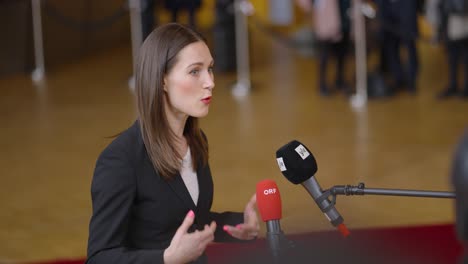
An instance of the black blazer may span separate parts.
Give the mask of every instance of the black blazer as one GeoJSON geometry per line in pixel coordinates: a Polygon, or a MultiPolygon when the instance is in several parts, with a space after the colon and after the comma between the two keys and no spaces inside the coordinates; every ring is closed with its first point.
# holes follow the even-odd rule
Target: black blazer
{"type": "MultiPolygon", "coordinates": [[[[169,181],[164,180],[154,169],[143,143],[138,120],[133,125],[119,136],[102,152],[97,161],[91,187],[93,214],[89,225],[88,256],[87,263],[118,264],[136,263],[141,264],[163,263],[163,252],[170,244],[172,238],[189,210],[193,210],[195,214],[195,221],[189,232],[201,229],[213,220],[217,222],[217,229],[215,235],[215,242],[239,241],[226,234],[222,229],[224,224],[236,225],[243,222],[243,214],[231,212],[215,213],[210,211],[213,199],[213,183],[209,166],[202,167],[197,172],[199,188],[199,199],[196,207],[180,175],[169,181]]],[[[202,255],[195,263],[206,263],[206,256],[202,255]]]]}

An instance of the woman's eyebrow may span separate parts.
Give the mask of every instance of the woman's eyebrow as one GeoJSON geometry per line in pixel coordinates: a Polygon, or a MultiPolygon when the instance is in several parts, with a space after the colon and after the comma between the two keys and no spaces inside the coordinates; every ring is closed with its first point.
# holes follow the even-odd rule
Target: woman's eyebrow
{"type": "MultiPolygon", "coordinates": [[[[194,62],[196,63],[192,63],[185,68],[188,68],[194,66],[202,66],[205,64],[202,62],[194,62]]],[[[213,60],[207,65],[212,65],[214,64],[214,60],[213,60]]]]}
{"type": "Polygon", "coordinates": [[[201,62],[196,62],[194,63],[193,63],[187,66],[186,68],[188,68],[192,66],[201,66],[205,65],[201,62]]]}

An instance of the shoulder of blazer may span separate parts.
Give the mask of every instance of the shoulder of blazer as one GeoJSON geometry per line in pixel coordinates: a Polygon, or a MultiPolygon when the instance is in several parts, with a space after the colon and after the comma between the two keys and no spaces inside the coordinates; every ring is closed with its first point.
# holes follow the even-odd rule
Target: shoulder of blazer
{"type": "Polygon", "coordinates": [[[139,124],[136,120],[133,125],[128,128],[115,138],[102,152],[100,156],[113,153],[114,154],[119,153],[117,154],[125,155],[130,158],[135,157],[135,153],[137,153],[139,146],[143,144],[143,142],[141,138],[139,124]]]}

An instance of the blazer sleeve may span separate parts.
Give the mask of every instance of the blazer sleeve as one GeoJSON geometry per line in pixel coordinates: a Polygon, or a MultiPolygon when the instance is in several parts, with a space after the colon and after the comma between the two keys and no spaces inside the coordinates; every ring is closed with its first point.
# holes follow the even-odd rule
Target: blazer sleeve
{"type": "Polygon", "coordinates": [[[144,264],[164,263],[163,258],[163,254],[164,250],[148,249],[143,250],[139,249],[133,249],[126,247],[125,240],[129,227],[129,218],[136,192],[136,182],[134,172],[129,159],[123,148],[117,144],[112,144],[105,149],[98,159],[92,181],[91,190],[93,213],[90,223],[89,231],[88,250],[88,258],[86,263],[93,264],[129,264],[133,263],[144,264]]]}

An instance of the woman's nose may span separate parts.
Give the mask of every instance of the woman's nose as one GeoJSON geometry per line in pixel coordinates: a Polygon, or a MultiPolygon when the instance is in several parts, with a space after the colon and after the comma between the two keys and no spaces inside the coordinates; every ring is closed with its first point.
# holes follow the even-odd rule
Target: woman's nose
{"type": "Polygon", "coordinates": [[[211,90],[213,90],[215,85],[214,80],[214,78],[212,74],[209,74],[205,82],[204,88],[211,90]]]}

